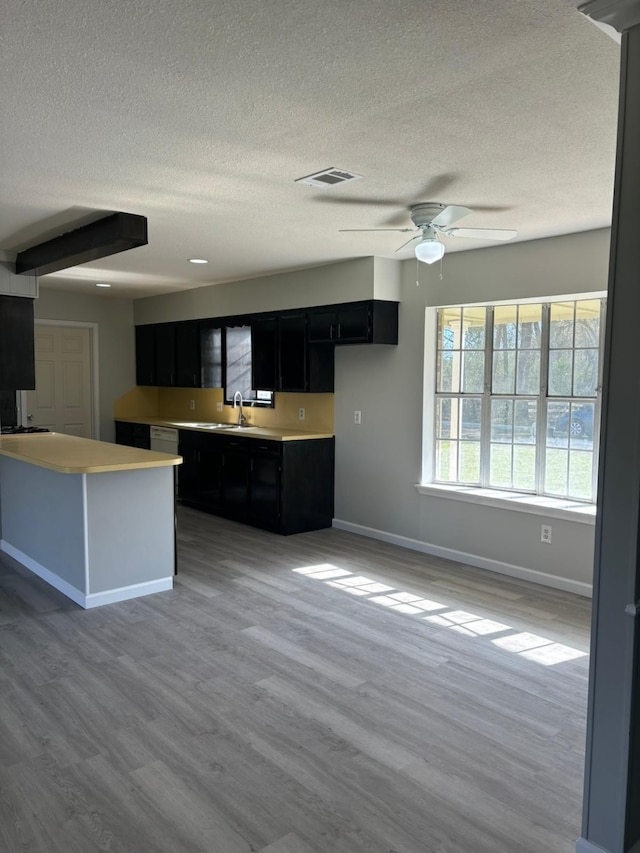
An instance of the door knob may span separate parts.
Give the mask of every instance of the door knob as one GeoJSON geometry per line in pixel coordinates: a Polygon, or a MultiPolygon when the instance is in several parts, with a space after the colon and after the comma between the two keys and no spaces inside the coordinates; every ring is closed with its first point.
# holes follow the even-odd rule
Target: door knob
{"type": "Polygon", "coordinates": [[[27,420],[30,421],[32,421],[34,419],[34,415],[32,414],[28,414],[27,416],[27,420]]]}

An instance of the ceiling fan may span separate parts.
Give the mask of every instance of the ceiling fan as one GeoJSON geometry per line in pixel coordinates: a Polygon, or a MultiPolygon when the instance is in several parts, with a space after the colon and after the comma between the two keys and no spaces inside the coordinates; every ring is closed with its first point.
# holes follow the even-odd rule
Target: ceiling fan
{"type": "Polygon", "coordinates": [[[451,237],[462,237],[504,241],[512,239],[517,235],[517,231],[504,229],[470,228],[450,227],[457,221],[472,212],[471,208],[458,205],[447,205],[435,202],[421,202],[410,206],[410,216],[414,228],[340,229],[341,232],[366,231],[421,232],[397,248],[395,252],[400,252],[410,245],[415,244],[415,254],[417,259],[429,264],[441,259],[445,252],[445,246],[440,240],[440,235],[451,237]]]}

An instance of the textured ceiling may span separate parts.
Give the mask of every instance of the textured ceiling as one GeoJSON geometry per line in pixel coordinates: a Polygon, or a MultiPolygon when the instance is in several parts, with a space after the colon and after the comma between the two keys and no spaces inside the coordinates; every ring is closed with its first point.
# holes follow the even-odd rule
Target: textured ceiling
{"type": "MultiPolygon", "coordinates": [[[[367,255],[391,256],[407,235],[391,233],[337,233],[340,228],[382,227],[417,200],[499,208],[475,212],[458,225],[518,229],[518,241],[610,225],[615,150],[619,46],[578,13],[573,2],[562,0],[256,0],[3,0],[0,40],[1,107],[0,146],[0,248],[13,253],[115,209],[147,216],[150,245],[42,278],[41,285],[90,291],[97,280],[112,282],[112,294],[142,296],[367,255]],[[365,179],[327,190],[313,190],[294,183],[297,178],[330,166],[354,170],[365,179]],[[397,200],[397,206],[343,203],[349,198],[397,200]],[[191,256],[209,258],[208,266],[195,267],[186,261],[191,256]]],[[[479,247],[479,241],[446,238],[447,252],[479,247]]]]}

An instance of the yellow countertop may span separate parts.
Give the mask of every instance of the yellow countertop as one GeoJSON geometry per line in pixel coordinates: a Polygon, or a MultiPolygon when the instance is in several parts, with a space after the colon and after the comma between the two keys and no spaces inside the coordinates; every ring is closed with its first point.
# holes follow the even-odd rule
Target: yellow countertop
{"type": "Polygon", "coordinates": [[[182,463],[182,457],[89,439],[54,433],[36,433],[23,435],[5,435],[0,438],[0,455],[8,457],[63,473],[73,474],[94,473],[156,467],[174,466],[182,463]]]}
{"type": "Polygon", "coordinates": [[[119,417],[114,420],[131,423],[180,429],[189,429],[205,433],[229,435],[258,439],[264,439],[280,441],[320,439],[333,438],[333,433],[324,433],[308,432],[286,428],[254,426],[248,425],[239,430],[230,423],[214,429],[204,426],[198,426],[202,421],[172,420],[161,418],[137,418],[119,417]]]}

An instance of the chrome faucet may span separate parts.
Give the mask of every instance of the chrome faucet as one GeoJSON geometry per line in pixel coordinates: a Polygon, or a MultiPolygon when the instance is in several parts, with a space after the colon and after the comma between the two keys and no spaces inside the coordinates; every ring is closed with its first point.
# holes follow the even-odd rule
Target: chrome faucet
{"type": "Polygon", "coordinates": [[[244,426],[247,420],[243,413],[243,400],[242,395],[240,391],[235,391],[233,399],[233,408],[235,409],[239,403],[239,410],[237,424],[239,426],[244,426]]]}

